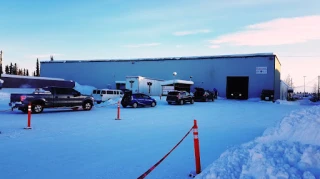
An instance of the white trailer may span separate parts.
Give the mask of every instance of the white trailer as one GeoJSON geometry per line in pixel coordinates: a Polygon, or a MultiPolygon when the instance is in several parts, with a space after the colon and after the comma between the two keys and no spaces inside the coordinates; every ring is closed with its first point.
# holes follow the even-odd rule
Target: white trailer
{"type": "Polygon", "coordinates": [[[164,80],[150,78],[146,77],[138,76],[127,76],[126,79],[126,89],[132,90],[133,93],[141,93],[153,96],[160,96],[162,92],[162,88],[161,84],[164,80]]]}

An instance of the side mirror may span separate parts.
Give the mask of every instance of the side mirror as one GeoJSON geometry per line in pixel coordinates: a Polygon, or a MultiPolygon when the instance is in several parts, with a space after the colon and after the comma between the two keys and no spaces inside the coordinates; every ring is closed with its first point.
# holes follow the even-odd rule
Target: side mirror
{"type": "Polygon", "coordinates": [[[79,96],[82,94],[80,92],[76,92],[72,95],[74,95],[74,97],[79,96]]]}

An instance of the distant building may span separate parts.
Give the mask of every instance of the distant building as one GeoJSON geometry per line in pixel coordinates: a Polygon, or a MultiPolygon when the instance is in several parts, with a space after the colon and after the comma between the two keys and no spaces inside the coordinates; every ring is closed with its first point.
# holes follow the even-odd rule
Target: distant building
{"type": "Polygon", "coordinates": [[[157,58],[106,60],[91,60],[41,61],[41,76],[48,77],[62,78],[75,81],[81,84],[90,85],[99,88],[104,88],[111,85],[113,89],[122,86],[116,82],[124,82],[127,76],[144,76],[156,79],[172,80],[177,79],[194,81],[191,90],[192,92],[194,87],[201,87],[210,90],[217,89],[220,97],[234,98],[230,95],[236,93],[241,93],[243,99],[260,97],[261,89],[269,89],[275,91],[275,99],[280,99],[280,81],[281,65],[276,55],[272,53],[265,54],[224,55],[218,56],[185,57],[169,58],[157,58]],[[172,74],[176,71],[176,75],[172,74]]]}
{"type": "Polygon", "coordinates": [[[160,96],[162,92],[161,84],[164,80],[155,79],[146,77],[138,76],[127,76],[126,79],[125,84],[125,88],[131,90],[135,93],[142,93],[154,96],[160,96]]]}

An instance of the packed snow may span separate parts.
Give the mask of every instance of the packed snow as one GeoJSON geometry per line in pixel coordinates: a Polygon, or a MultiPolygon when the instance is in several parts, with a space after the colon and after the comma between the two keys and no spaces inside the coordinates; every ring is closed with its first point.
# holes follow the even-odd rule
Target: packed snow
{"type": "Polygon", "coordinates": [[[221,155],[219,159],[212,164],[199,175],[195,178],[204,178],[208,179],[219,178],[320,178],[320,136],[319,132],[320,122],[320,115],[319,106],[294,111],[284,118],[274,127],[269,128],[264,132],[263,136],[259,137],[252,141],[228,150],[221,155]]]}
{"type": "MultiPolygon", "coordinates": [[[[0,94],[0,179],[75,178],[79,179],[96,178],[115,178],[120,179],[137,178],[151,167],[173,148],[192,127],[194,118],[198,121],[202,172],[195,177],[196,179],[227,178],[320,178],[320,107],[305,100],[291,102],[285,101],[267,102],[256,99],[250,99],[246,101],[230,100],[219,98],[213,102],[202,102],[180,106],[167,104],[164,98],[154,97],[157,101],[157,107],[136,108],[121,108],[121,120],[115,120],[117,112],[117,103],[119,99],[111,100],[97,105],[90,111],[64,109],[45,109],[43,113],[32,115],[32,130],[23,129],[27,124],[27,115],[17,110],[9,110],[10,93],[17,93],[32,92],[32,89],[1,89],[0,94]]],[[[195,164],[192,132],[169,156],[146,177],[151,179],[176,178],[191,178],[187,175],[195,170],[195,164]]],[[[90,95],[94,87],[77,84],[75,89],[90,95]]]]}

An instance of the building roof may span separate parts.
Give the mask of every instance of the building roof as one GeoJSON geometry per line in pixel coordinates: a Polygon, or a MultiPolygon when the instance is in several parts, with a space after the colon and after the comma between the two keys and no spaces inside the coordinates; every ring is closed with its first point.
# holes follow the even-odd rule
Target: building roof
{"type": "Polygon", "coordinates": [[[115,81],[116,84],[125,84],[127,82],[125,81],[115,81]]]}
{"type": "Polygon", "coordinates": [[[175,60],[189,60],[206,59],[210,59],[229,58],[239,58],[258,57],[262,57],[277,56],[273,53],[256,53],[252,54],[240,54],[226,55],[206,56],[200,56],[180,57],[172,57],[144,58],[121,59],[102,59],[82,60],[63,60],[45,61],[41,61],[41,63],[71,63],[90,62],[131,62],[134,64],[135,62],[144,61],[156,61],[175,60]]]}
{"type": "Polygon", "coordinates": [[[178,80],[169,80],[159,83],[163,86],[175,84],[185,84],[192,85],[195,83],[192,81],[182,80],[176,79],[178,80]]]}
{"type": "Polygon", "coordinates": [[[141,76],[126,76],[126,78],[135,78],[142,79],[140,78],[145,79],[153,80],[160,81],[165,81],[162,79],[158,79],[152,78],[141,76]]]}
{"type": "Polygon", "coordinates": [[[65,79],[59,78],[44,77],[32,76],[23,76],[19,75],[5,74],[0,75],[3,77],[1,78],[21,78],[32,79],[47,80],[52,80],[65,81],[65,79]]]}

